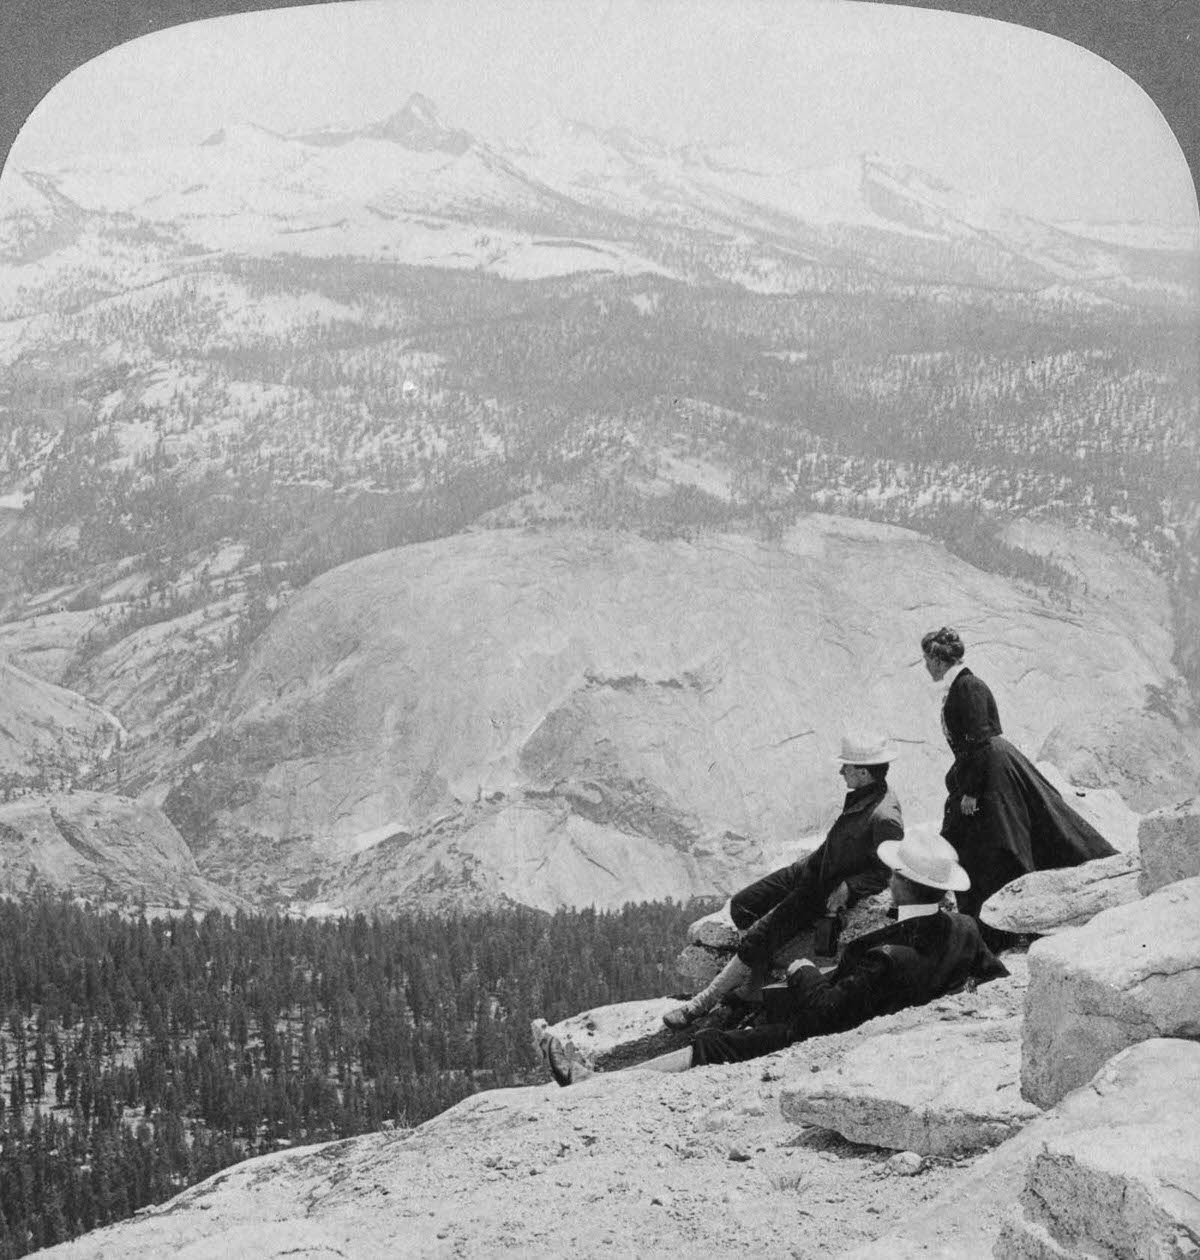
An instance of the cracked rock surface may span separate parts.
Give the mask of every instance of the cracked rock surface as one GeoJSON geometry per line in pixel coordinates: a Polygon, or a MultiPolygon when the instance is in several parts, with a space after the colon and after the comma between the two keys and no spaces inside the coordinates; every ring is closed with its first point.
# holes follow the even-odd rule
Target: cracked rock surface
{"type": "Polygon", "coordinates": [[[848,1249],[845,1260],[1132,1260],[1137,1257],[1185,1260],[1200,1251],[1200,1182],[1195,1136],[1200,1096],[1200,1045],[1179,1039],[1153,1039],[1121,1051],[1089,1081],[1011,1139],[975,1162],[944,1195],[871,1243],[848,1249]]]}
{"type": "Polygon", "coordinates": [[[1133,1043],[1161,1036],[1200,1038],[1200,876],[1166,886],[1148,897],[1104,911],[1080,928],[1035,942],[1030,949],[1022,1055],[1022,1090],[1026,1097],[1041,1106],[1051,1106],[1070,1090],[1084,1084],[1110,1057],[1133,1043]]]}

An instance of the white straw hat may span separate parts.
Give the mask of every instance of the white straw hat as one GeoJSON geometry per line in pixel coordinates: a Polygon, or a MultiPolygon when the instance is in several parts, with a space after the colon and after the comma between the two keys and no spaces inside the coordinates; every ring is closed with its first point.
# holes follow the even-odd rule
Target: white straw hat
{"type": "Polygon", "coordinates": [[[833,760],[842,764],[865,765],[889,764],[899,756],[898,750],[888,743],[887,738],[875,733],[842,736],[841,751],[833,760]]]}
{"type": "Polygon", "coordinates": [[[964,891],[970,887],[970,877],[959,863],[953,846],[935,831],[933,826],[912,828],[900,841],[886,841],[878,846],[878,857],[896,872],[922,885],[949,891],[964,891]]]}

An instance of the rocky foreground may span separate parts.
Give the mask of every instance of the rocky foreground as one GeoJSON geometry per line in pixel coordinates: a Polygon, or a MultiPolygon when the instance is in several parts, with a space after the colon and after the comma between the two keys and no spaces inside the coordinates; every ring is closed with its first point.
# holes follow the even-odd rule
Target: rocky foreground
{"type": "MultiPolygon", "coordinates": [[[[45,1253],[80,1258],[349,1256],[634,1255],[899,1258],[1062,1260],[1129,1257],[1182,1260],[1200,1251],[1200,916],[1200,805],[1192,801],[1143,820],[1137,857],[1146,884],[1135,899],[1120,899],[1088,921],[1006,955],[1010,977],[749,1063],[671,1075],[609,1070],[571,1088],[538,1087],[480,1093],[423,1125],[248,1161],[128,1221],[45,1253]]],[[[650,1040],[669,999],[585,1012],[557,1028],[594,1062],[611,1067],[630,1044],[650,1040]]],[[[1058,909],[1065,922],[1077,915],[1079,894],[1064,871],[1058,909]]]]}

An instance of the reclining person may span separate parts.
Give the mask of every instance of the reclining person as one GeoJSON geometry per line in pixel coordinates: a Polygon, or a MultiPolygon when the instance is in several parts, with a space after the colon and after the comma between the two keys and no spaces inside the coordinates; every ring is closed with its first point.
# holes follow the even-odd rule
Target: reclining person
{"type": "Polygon", "coordinates": [[[743,932],[735,957],[710,984],[683,1005],[664,1014],[663,1021],[671,1030],[684,1028],[719,1004],[725,996],[765,978],[775,953],[826,913],[843,908],[887,888],[889,872],[876,855],[881,843],[902,838],[904,830],[899,799],[886,782],[889,765],[898,752],[881,737],[872,735],[861,738],[845,738],[837,758],[847,790],[841,813],[818,848],[795,863],[771,873],[734,894],[729,905],[733,924],[743,932]]]}
{"type": "MultiPolygon", "coordinates": [[[[824,974],[805,958],[789,968],[786,1016],[754,1027],[730,1030],[704,1029],[692,1044],[633,1067],[663,1072],[676,1072],[707,1064],[743,1061],[774,1052],[796,1042],[849,1029],[875,1017],[923,1004],[969,985],[1008,975],[1007,967],[984,945],[975,919],[943,908],[943,893],[965,891],[970,882],[951,845],[930,828],[919,829],[902,840],[882,843],[878,856],[892,870],[889,886],[898,921],[849,942],[836,968],[824,974]]],[[[543,1031],[541,1047],[553,1077],[561,1085],[569,1085],[593,1074],[559,1039],[543,1031]]]]}

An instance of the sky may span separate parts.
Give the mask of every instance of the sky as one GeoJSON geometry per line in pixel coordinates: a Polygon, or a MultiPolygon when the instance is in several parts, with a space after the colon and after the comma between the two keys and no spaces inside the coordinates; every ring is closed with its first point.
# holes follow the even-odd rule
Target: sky
{"type": "Polygon", "coordinates": [[[1181,150],[1155,105],[1135,83],[1090,51],[1026,28],[958,14],[838,0],[355,0],[350,3],[260,12],[175,27],[116,48],[68,75],[33,111],[10,154],[9,166],[38,170],[106,150],[195,143],[232,122],[252,122],[284,133],[323,125],[351,126],[388,116],[416,90],[434,100],[445,122],[484,137],[517,136],[550,113],[604,126],[623,125],[673,143],[704,143],[769,149],[798,166],[820,165],[865,151],[908,162],[998,204],[1050,219],[1147,220],[1194,227],[1197,197],[1181,150]]]}

